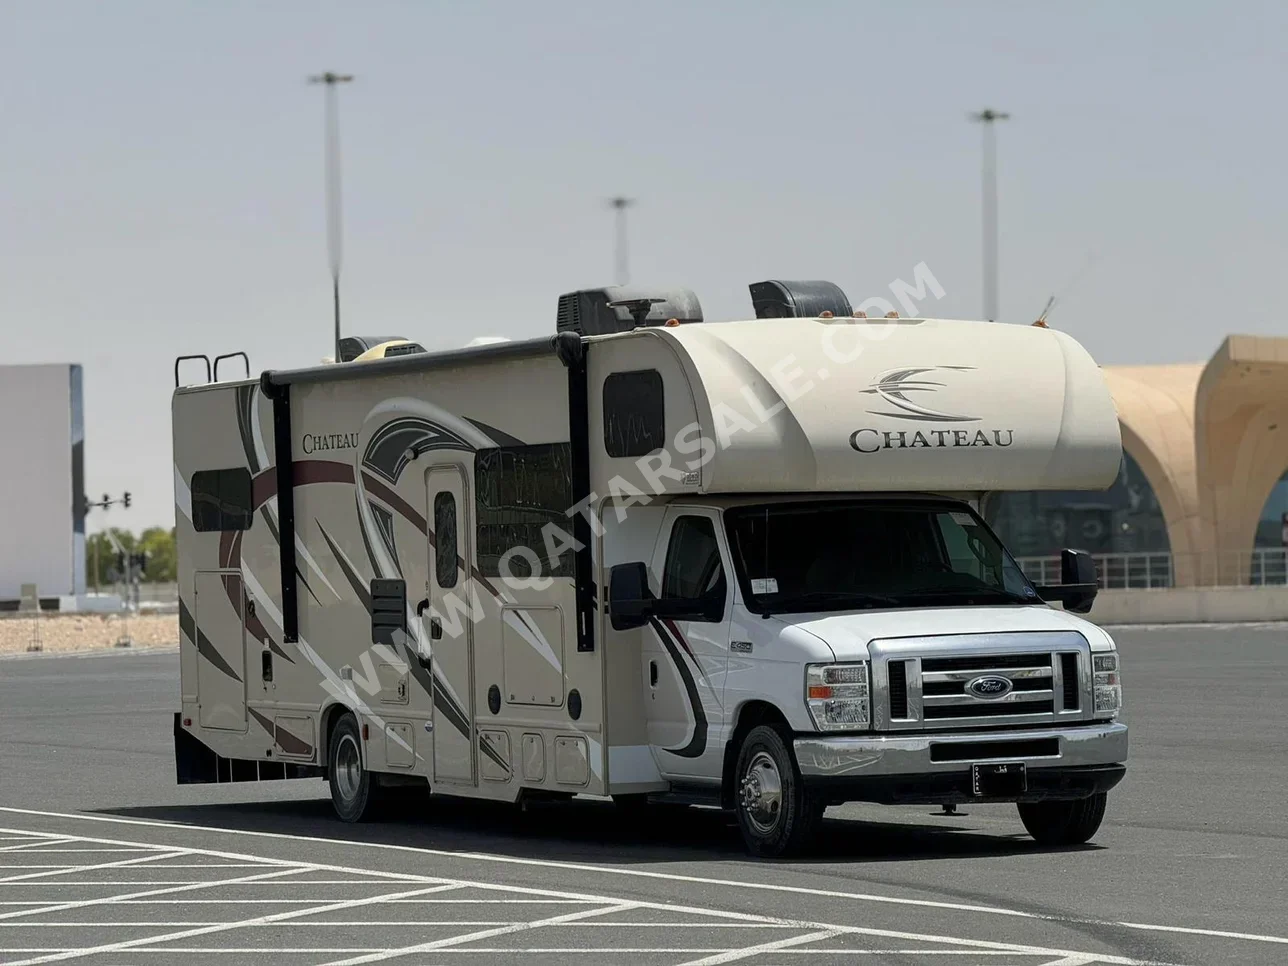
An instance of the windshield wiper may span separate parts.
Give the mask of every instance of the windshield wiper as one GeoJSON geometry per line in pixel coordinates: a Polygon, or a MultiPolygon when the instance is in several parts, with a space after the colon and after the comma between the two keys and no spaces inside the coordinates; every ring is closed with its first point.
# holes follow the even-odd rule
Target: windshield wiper
{"type": "MultiPolygon", "coordinates": [[[[780,597],[772,601],[773,610],[784,611],[799,610],[810,604],[845,602],[851,603],[858,607],[901,606],[901,602],[893,596],[862,592],[814,591],[780,597]]],[[[768,616],[767,603],[762,601],[761,612],[768,616]]]]}
{"type": "Polygon", "coordinates": [[[995,588],[930,588],[908,591],[900,596],[908,598],[959,598],[978,599],[983,598],[998,602],[1031,605],[1041,603],[1041,599],[1035,595],[1030,597],[995,588]]]}

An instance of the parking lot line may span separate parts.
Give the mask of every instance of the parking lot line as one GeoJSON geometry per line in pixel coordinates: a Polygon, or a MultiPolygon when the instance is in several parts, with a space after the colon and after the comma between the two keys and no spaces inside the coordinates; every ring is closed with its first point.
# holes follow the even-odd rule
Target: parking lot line
{"type": "Polygon", "coordinates": [[[841,934],[841,930],[821,930],[813,932],[718,953],[681,964],[681,966],[715,966],[756,957],[765,953],[780,951],[796,946],[801,946],[835,937],[841,934]]]}
{"type": "Polygon", "coordinates": [[[375,850],[397,851],[428,856],[438,856],[451,860],[563,869],[584,874],[590,873],[785,893],[843,899],[858,902],[938,909],[1085,926],[1116,927],[1142,931],[1171,932],[1263,943],[1288,945],[1288,936],[1240,932],[1070,916],[993,906],[811,888],[745,880],[732,880],[632,868],[625,868],[474,852],[454,852],[438,849],[376,842],[346,843],[325,837],[211,826],[185,826],[163,821],[68,813],[0,806],[0,813],[173,830],[196,829],[210,833],[252,838],[263,838],[300,843],[314,842],[332,846],[344,844],[375,850]]]}
{"type": "MultiPolygon", "coordinates": [[[[30,908],[0,913],[0,920],[7,920],[21,917],[47,914],[92,906],[113,904],[128,899],[135,899],[163,894],[169,894],[224,885],[236,885],[249,881],[293,875],[308,870],[304,868],[278,869],[254,876],[230,879],[199,882],[159,889],[151,889],[119,896],[112,896],[50,904],[46,902],[37,903],[30,908]]],[[[180,903],[185,900],[173,900],[180,903]]]]}
{"type": "Polygon", "coordinates": [[[138,857],[114,862],[84,865],[59,866],[57,870],[47,870],[43,872],[25,874],[0,878],[0,886],[20,882],[29,882],[36,879],[65,874],[70,871],[91,871],[120,868],[158,861],[165,858],[173,858],[185,854],[180,851],[167,850],[149,854],[138,857]]]}
{"type": "MultiPolygon", "coordinates": [[[[149,948],[191,936],[314,917],[350,907],[435,900],[424,894],[449,889],[468,889],[488,894],[489,898],[531,903],[535,900],[561,900],[594,907],[470,932],[460,935],[341,960],[337,964],[376,962],[427,952],[445,956],[493,936],[540,929],[639,908],[706,920],[787,926],[800,931],[800,935],[774,941],[783,946],[780,955],[788,956],[806,943],[820,941],[822,935],[883,938],[983,953],[1008,953],[1015,957],[1040,957],[1055,962],[1072,957],[1121,966],[1146,966],[1145,961],[1128,957],[1015,943],[788,919],[675,903],[622,899],[618,897],[448,877],[430,877],[326,863],[312,863],[188,846],[171,846],[80,835],[79,841],[101,845],[152,848],[189,856],[261,863],[274,870],[263,874],[58,904],[0,913],[0,918],[28,917],[91,905],[134,902],[208,903],[214,905],[290,902],[303,908],[186,929],[172,933],[80,948],[74,952],[47,952],[38,958],[15,961],[7,966],[25,966],[106,952],[149,948]],[[393,886],[415,883],[421,887],[335,902],[316,899],[158,899],[154,896],[321,871],[336,873],[353,878],[372,877],[393,886]]],[[[718,956],[735,955],[731,961],[760,955],[765,944],[722,950],[718,956]]],[[[190,827],[153,823],[179,833],[192,833],[190,827]]],[[[478,903],[479,897],[458,897],[458,901],[478,903]]],[[[307,888],[309,880],[299,879],[293,885],[307,888]]],[[[0,832],[22,831],[0,828],[0,832]]]]}
{"type": "Polygon", "coordinates": [[[374,953],[329,963],[324,966],[357,966],[427,952],[443,950],[455,946],[491,938],[544,927],[572,922],[589,917],[617,913],[639,908],[640,904],[633,902],[620,902],[614,905],[593,909],[586,909],[538,920],[478,931],[391,950],[374,953]]]}
{"type": "MultiPolygon", "coordinates": [[[[352,899],[264,916],[191,928],[170,933],[44,955],[33,958],[13,961],[5,966],[29,966],[107,953],[114,953],[141,947],[148,947],[178,940],[266,924],[285,919],[313,915],[365,906],[379,903],[386,896],[376,896],[352,899]]],[[[409,890],[396,894],[404,897],[459,888],[456,884],[449,883],[409,890]]]]}

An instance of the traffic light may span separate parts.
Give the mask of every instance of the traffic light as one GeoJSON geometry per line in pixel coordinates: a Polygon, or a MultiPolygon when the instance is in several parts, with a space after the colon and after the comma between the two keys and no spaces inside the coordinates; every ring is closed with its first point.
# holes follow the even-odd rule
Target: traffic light
{"type": "Polygon", "coordinates": [[[128,509],[131,505],[131,493],[128,491],[124,491],[122,503],[124,508],[128,509]]]}

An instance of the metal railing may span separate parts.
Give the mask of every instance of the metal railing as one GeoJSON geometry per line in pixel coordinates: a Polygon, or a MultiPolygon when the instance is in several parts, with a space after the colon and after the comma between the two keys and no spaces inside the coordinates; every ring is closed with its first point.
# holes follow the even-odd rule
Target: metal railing
{"type": "MultiPolygon", "coordinates": [[[[1176,587],[1255,586],[1288,586],[1288,548],[1258,548],[1247,552],[1232,551],[1207,553],[1126,552],[1094,555],[1100,587],[1106,589],[1156,589],[1176,587]]],[[[1061,566],[1059,555],[1017,558],[1017,562],[1034,583],[1052,585],[1061,583],[1061,566]]]]}

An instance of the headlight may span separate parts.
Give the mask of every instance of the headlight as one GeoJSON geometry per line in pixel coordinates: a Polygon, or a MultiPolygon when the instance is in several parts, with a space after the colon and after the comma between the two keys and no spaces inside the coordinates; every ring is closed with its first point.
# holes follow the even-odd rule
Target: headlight
{"type": "Polygon", "coordinates": [[[1097,715],[1113,717],[1122,709],[1122,692],[1119,674],[1119,662],[1117,653],[1101,653],[1093,655],[1094,685],[1094,710],[1097,715]]]}
{"type": "Polygon", "coordinates": [[[806,667],[806,693],[808,709],[817,729],[821,731],[851,730],[866,729],[870,723],[869,683],[867,662],[830,665],[811,665],[806,667]]]}

